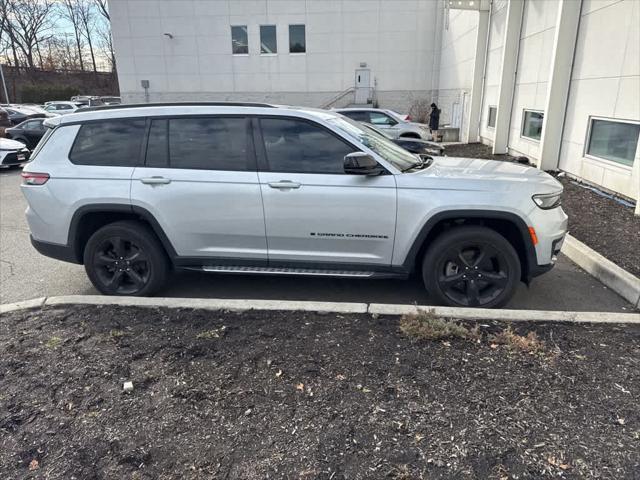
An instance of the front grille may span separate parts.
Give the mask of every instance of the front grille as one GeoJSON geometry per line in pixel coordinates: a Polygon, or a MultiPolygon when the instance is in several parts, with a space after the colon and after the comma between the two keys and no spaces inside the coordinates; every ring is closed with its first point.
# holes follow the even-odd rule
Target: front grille
{"type": "Polygon", "coordinates": [[[25,151],[19,151],[17,152],[12,152],[6,155],[2,161],[2,165],[14,165],[24,163],[29,159],[29,153],[25,151]]]}

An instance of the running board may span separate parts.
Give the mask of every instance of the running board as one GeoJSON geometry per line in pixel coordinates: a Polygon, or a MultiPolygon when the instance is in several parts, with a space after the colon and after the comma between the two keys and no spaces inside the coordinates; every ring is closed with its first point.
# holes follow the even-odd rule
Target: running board
{"type": "MultiPolygon", "coordinates": [[[[320,276],[335,277],[364,278],[370,278],[378,275],[377,272],[369,271],[334,270],[314,269],[292,268],[262,267],[242,266],[202,266],[200,269],[206,272],[219,273],[246,274],[284,275],[320,276]]],[[[381,275],[389,275],[385,273],[381,275]]]]}

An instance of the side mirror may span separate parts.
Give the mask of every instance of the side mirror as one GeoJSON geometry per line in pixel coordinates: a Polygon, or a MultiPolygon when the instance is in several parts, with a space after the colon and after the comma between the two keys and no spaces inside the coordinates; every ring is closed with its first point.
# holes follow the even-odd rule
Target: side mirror
{"type": "Polygon", "coordinates": [[[344,171],[349,174],[364,175],[380,175],[384,170],[372,156],[364,152],[354,152],[344,156],[344,171]]]}

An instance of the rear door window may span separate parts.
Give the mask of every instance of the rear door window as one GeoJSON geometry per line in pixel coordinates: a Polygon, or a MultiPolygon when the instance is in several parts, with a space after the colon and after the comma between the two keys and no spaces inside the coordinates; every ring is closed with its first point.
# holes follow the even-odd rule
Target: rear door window
{"type": "MultiPolygon", "coordinates": [[[[243,171],[250,170],[250,157],[247,146],[248,135],[247,120],[241,117],[200,117],[196,118],[175,118],[169,119],[168,128],[168,164],[170,168],[212,170],[243,171]]],[[[163,135],[158,131],[157,136],[163,135]]]]}
{"type": "Polygon", "coordinates": [[[69,155],[70,160],[75,164],[98,166],[117,166],[132,167],[138,164],[142,143],[145,133],[146,120],[142,119],[118,119],[86,123],[81,126],[69,155]]]}

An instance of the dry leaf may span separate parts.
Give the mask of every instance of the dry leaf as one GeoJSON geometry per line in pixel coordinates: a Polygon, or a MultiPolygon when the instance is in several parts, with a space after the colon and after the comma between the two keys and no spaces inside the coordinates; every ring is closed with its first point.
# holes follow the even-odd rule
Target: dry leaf
{"type": "Polygon", "coordinates": [[[415,434],[415,439],[416,443],[418,443],[425,438],[423,435],[419,434],[415,434]]]}
{"type": "Polygon", "coordinates": [[[30,472],[39,468],[39,464],[38,460],[34,459],[30,462],[29,467],[30,472]]]}
{"type": "Polygon", "coordinates": [[[621,425],[625,425],[625,423],[626,423],[624,418],[619,418],[621,417],[617,418],[617,423],[621,425]]]}
{"type": "Polygon", "coordinates": [[[275,375],[276,377],[280,377],[282,374],[283,373],[282,370],[278,370],[275,375]]]}
{"type": "Polygon", "coordinates": [[[490,344],[490,348],[494,349],[498,348],[498,345],[496,344],[490,344]]]}
{"type": "Polygon", "coordinates": [[[344,380],[347,378],[344,375],[340,374],[339,373],[336,377],[337,380],[344,380]]]}
{"type": "Polygon", "coordinates": [[[304,391],[304,385],[303,383],[299,383],[296,385],[296,389],[300,391],[304,391]]]}

